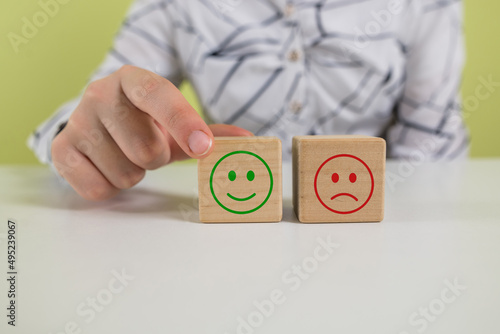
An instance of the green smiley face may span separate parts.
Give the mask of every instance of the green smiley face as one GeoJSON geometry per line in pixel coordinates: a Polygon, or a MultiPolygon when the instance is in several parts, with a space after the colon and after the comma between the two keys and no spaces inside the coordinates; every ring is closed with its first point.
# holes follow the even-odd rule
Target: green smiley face
{"type": "Polygon", "coordinates": [[[257,211],[267,202],[271,195],[273,188],[273,176],[270,168],[266,162],[258,155],[254,153],[246,151],[235,151],[225,155],[217,161],[212,170],[210,177],[210,190],[215,201],[226,211],[236,214],[248,214],[257,211]]]}

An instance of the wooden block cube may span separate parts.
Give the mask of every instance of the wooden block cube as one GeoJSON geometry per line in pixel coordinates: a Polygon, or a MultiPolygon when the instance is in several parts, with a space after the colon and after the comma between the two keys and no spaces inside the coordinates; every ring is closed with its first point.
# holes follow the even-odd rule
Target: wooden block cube
{"type": "Polygon", "coordinates": [[[384,214],[384,196],[385,174],[386,144],[384,139],[365,136],[298,136],[293,138],[293,197],[294,209],[299,221],[304,223],[337,222],[379,222],[383,220],[384,214]]]}
{"type": "Polygon", "coordinates": [[[198,161],[199,212],[201,221],[207,223],[238,222],[279,222],[282,217],[282,158],[281,141],[275,137],[219,137],[215,139],[213,153],[208,157],[198,161]]]}

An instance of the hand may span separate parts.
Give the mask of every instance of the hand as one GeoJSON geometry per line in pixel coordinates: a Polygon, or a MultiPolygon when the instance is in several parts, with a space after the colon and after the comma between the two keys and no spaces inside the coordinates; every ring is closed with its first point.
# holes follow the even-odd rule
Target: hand
{"type": "Polygon", "coordinates": [[[130,65],[126,65],[111,75],[90,84],[84,94],[80,103],[71,116],[64,130],[55,137],[51,146],[53,163],[57,170],[82,197],[95,201],[108,199],[114,196],[122,189],[131,188],[143,179],[146,170],[154,170],[173,161],[189,158],[204,158],[212,152],[214,136],[252,136],[250,132],[234,126],[220,124],[208,126],[171,82],[154,73],[130,65]]]}

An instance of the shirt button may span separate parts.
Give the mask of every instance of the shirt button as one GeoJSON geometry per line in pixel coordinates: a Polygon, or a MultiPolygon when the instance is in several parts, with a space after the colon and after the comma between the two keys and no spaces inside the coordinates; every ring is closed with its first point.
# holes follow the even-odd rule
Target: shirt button
{"type": "Polygon", "coordinates": [[[295,50],[291,50],[288,55],[288,60],[292,62],[296,62],[299,61],[301,56],[299,51],[294,49],[295,50]]]}
{"type": "Polygon", "coordinates": [[[293,3],[287,3],[284,10],[284,15],[286,18],[290,18],[295,12],[295,7],[293,3]]]}
{"type": "Polygon", "coordinates": [[[302,103],[298,101],[295,101],[290,104],[290,109],[291,113],[295,114],[299,114],[302,110],[303,109],[303,105],[302,103]]]}

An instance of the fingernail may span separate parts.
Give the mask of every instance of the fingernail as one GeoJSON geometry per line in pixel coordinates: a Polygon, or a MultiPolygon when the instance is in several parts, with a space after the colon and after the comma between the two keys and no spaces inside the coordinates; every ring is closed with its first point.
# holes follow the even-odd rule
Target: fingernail
{"type": "Polygon", "coordinates": [[[210,149],[212,145],[212,139],[205,133],[201,131],[198,130],[191,133],[188,139],[188,145],[191,151],[196,155],[201,156],[206,154],[210,149]]]}

